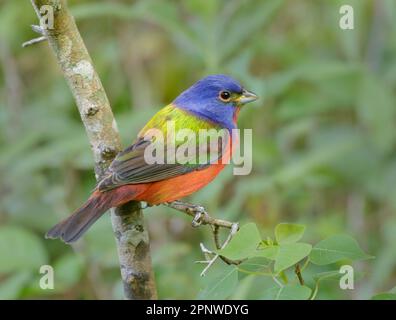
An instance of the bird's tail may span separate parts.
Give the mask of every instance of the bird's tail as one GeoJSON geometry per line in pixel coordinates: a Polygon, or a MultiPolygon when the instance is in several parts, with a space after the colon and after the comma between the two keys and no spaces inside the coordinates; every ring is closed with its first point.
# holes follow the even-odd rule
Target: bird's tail
{"type": "Polygon", "coordinates": [[[88,229],[96,221],[109,209],[113,206],[111,194],[95,191],[85,203],[83,206],[78,209],[70,216],[54,226],[47,232],[46,237],[53,239],[60,238],[66,243],[71,243],[77,241],[88,229]]]}

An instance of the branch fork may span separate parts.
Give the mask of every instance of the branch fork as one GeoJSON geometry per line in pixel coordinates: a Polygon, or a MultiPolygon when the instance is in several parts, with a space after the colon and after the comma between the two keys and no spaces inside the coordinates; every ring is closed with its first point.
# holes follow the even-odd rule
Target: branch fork
{"type": "MultiPolygon", "coordinates": [[[[217,219],[210,216],[203,206],[196,205],[182,202],[177,200],[178,201],[163,203],[167,206],[176,210],[187,214],[193,218],[192,223],[192,227],[198,227],[202,225],[211,225],[215,244],[217,250],[221,250],[225,248],[239,229],[239,224],[220,219],[217,219]],[[225,241],[221,245],[219,238],[219,228],[224,228],[229,229],[229,233],[225,241]]],[[[200,243],[201,250],[205,257],[205,260],[197,261],[197,263],[206,264],[206,265],[200,275],[205,276],[207,272],[218,258],[222,259],[226,264],[238,264],[242,261],[237,261],[231,260],[205,247],[203,243],[200,243]]]]}
{"type": "Polygon", "coordinates": [[[41,26],[37,25],[31,25],[32,30],[37,33],[41,35],[40,37],[37,37],[27,41],[22,44],[22,47],[25,47],[42,42],[47,40],[47,38],[45,35],[45,33],[41,26]]]}

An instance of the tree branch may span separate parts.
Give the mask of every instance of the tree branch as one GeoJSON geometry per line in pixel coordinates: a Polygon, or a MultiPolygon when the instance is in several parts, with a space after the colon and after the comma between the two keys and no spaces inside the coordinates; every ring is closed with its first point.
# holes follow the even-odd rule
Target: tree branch
{"type": "Polygon", "coordinates": [[[34,44],[42,42],[47,40],[48,39],[44,36],[40,36],[42,37],[38,37],[25,42],[22,45],[22,47],[26,47],[34,44]]]}
{"type": "MultiPolygon", "coordinates": [[[[164,203],[167,206],[176,210],[187,214],[193,218],[192,223],[193,228],[202,225],[211,225],[215,244],[217,251],[225,248],[239,229],[239,224],[237,223],[211,217],[207,212],[204,207],[176,200],[176,201],[164,203]],[[231,229],[227,238],[221,245],[219,238],[219,231],[220,227],[231,229]]],[[[218,257],[228,264],[239,264],[243,261],[241,260],[234,261],[209,250],[202,243],[200,244],[201,250],[205,256],[205,260],[197,262],[207,264],[207,265],[201,273],[201,276],[204,276],[217,259],[218,257]]]]}
{"type": "Polygon", "coordinates": [[[180,201],[175,201],[169,202],[163,204],[176,210],[187,214],[194,218],[192,222],[192,226],[197,227],[201,225],[210,225],[218,227],[222,227],[232,229],[235,223],[224,220],[211,217],[202,206],[200,206],[180,201]]]}
{"type": "MultiPolygon", "coordinates": [[[[91,145],[95,163],[95,179],[100,180],[111,161],[121,149],[121,145],[117,126],[106,94],[82,39],[73,18],[67,9],[66,0],[30,0],[39,18],[41,18],[40,9],[43,5],[52,6],[54,17],[52,30],[41,26],[42,30],[52,49],[75,99],[91,145]]],[[[157,299],[155,283],[152,270],[148,232],[145,227],[142,213],[139,203],[131,202],[119,208],[112,209],[111,216],[113,228],[116,238],[124,291],[126,299],[157,299]]]]}

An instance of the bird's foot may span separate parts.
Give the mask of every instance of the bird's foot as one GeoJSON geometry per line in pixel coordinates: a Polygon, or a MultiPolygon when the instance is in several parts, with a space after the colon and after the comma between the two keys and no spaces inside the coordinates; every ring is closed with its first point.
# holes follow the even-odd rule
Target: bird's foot
{"type": "Polygon", "coordinates": [[[194,206],[193,208],[189,209],[193,213],[195,213],[195,215],[191,223],[193,227],[199,227],[208,217],[209,216],[206,210],[201,206],[194,206]]]}
{"type": "Polygon", "coordinates": [[[207,224],[207,222],[210,217],[209,215],[203,206],[187,203],[177,200],[176,201],[165,203],[165,205],[166,205],[177,210],[182,211],[188,214],[193,217],[192,224],[193,227],[198,227],[202,225],[203,224],[207,224]]]}

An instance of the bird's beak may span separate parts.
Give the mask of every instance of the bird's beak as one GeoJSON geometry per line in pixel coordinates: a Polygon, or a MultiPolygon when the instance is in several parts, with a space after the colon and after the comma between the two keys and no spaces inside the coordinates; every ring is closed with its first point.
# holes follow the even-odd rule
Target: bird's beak
{"type": "Polygon", "coordinates": [[[238,103],[242,104],[242,105],[247,103],[252,102],[258,99],[258,96],[252,92],[248,91],[249,90],[244,89],[241,96],[238,99],[238,103]]]}

